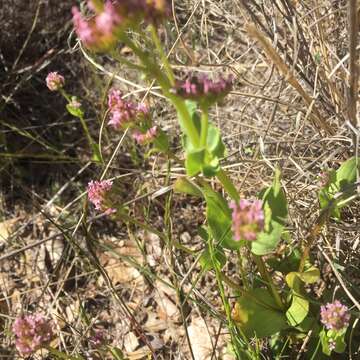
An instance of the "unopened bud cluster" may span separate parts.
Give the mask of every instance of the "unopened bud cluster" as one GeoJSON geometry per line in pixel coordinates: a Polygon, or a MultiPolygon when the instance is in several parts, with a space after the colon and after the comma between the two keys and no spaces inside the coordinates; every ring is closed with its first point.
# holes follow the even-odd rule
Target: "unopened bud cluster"
{"type": "Polygon", "coordinates": [[[200,76],[193,76],[189,77],[185,80],[181,81],[177,81],[174,91],[176,94],[184,98],[200,102],[201,103],[206,106],[209,106],[214,103],[220,101],[231,91],[233,79],[231,75],[227,78],[222,78],[222,77],[217,80],[213,80],[204,74],[200,76]]]}

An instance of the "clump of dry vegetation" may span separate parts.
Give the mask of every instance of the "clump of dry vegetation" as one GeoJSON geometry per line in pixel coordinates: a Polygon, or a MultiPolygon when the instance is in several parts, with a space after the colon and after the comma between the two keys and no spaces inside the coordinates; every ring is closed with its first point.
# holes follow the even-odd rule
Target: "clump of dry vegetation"
{"type": "MultiPolygon", "coordinates": [[[[55,4],[17,0],[1,9],[0,70],[1,77],[0,124],[1,143],[0,293],[0,358],[69,359],[324,359],[328,358],[353,359],[359,358],[359,278],[358,53],[359,9],[356,1],[276,1],[234,0],[172,1],[172,16],[148,11],[142,15],[146,23],[139,26],[129,23],[130,30],[87,44],[78,28],[74,32],[71,14],[72,1],[55,4]],[[26,353],[22,327],[40,329],[43,321],[48,332],[26,353]],[[49,92],[45,80],[48,73],[56,71],[66,80],[49,92]],[[229,74],[233,76],[231,92],[227,82],[229,74]],[[123,123],[125,104],[128,122],[123,123]],[[108,105],[108,94],[114,101],[108,105]]],[[[101,1],[93,1],[98,17],[102,14],[101,1]]],[[[83,14],[95,14],[81,3],[83,14]]]]}

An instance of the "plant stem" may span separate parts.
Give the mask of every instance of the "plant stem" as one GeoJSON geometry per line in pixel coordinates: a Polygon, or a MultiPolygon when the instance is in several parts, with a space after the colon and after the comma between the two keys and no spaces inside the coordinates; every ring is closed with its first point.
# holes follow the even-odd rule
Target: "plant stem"
{"type": "Polygon", "coordinates": [[[164,51],[158,36],[157,31],[154,25],[150,25],[150,30],[152,38],[153,41],[159,54],[166,73],[170,82],[171,86],[175,86],[175,78],[167,57],[164,51]]]}
{"type": "Polygon", "coordinates": [[[268,285],[269,289],[271,292],[273,296],[276,303],[280,309],[284,310],[284,306],[282,302],[281,298],[275,286],[263,260],[260,256],[254,255],[253,254],[253,258],[263,279],[268,285]]]}
{"type": "Polygon", "coordinates": [[[200,141],[198,132],[187,108],[185,103],[182,99],[171,93],[170,89],[172,88],[171,80],[166,77],[161,70],[156,62],[149,61],[149,56],[139,48],[133,42],[130,38],[125,35],[122,36],[122,41],[133,50],[145,67],[150,75],[154,76],[157,81],[161,87],[164,94],[172,103],[176,109],[181,120],[180,119],[184,131],[189,138],[194,147],[198,147],[200,141]]]}
{"type": "Polygon", "coordinates": [[[184,101],[176,96],[172,94],[170,94],[169,99],[171,100],[177,111],[184,131],[189,138],[194,147],[198,147],[200,143],[200,139],[199,134],[192,119],[184,101]]]}
{"type": "Polygon", "coordinates": [[[208,111],[207,109],[203,109],[202,111],[201,118],[201,128],[200,143],[200,147],[206,147],[207,142],[208,130],[208,125],[209,121],[208,116],[208,111]]]}
{"type": "Polygon", "coordinates": [[[216,175],[218,179],[222,184],[224,188],[228,193],[233,200],[238,201],[240,200],[240,197],[233,183],[227,174],[224,169],[220,169],[216,175]]]}

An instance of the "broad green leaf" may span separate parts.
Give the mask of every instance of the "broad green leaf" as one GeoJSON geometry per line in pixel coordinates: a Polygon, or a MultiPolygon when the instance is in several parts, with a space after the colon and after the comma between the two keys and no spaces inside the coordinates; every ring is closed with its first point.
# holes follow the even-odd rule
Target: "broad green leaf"
{"type": "Polygon", "coordinates": [[[207,149],[212,158],[221,158],[224,156],[225,150],[225,146],[221,138],[220,130],[218,128],[211,124],[209,124],[207,140],[207,149]]]}
{"type": "Polygon", "coordinates": [[[186,156],[185,164],[187,175],[191,177],[196,175],[200,172],[202,171],[203,163],[204,163],[205,151],[203,148],[202,150],[192,151],[193,152],[188,152],[186,156]]]}
{"type": "Polygon", "coordinates": [[[241,296],[235,306],[234,319],[245,334],[250,337],[254,337],[255,336],[259,338],[271,336],[288,327],[284,313],[279,310],[278,309],[276,304],[272,297],[266,289],[253,289],[241,296]]]}
{"type": "Polygon", "coordinates": [[[350,197],[355,191],[355,189],[349,189],[349,185],[354,184],[356,180],[357,174],[356,161],[356,157],[352,157],[346,161],[335,171],[333,170],[329,172],[329,180],[326,185],[319,192],[319,199],[320,207],[323,209],[330,206],[332,207],[331,212],[331,216],[336,219],[340,219],[340,208],[335,201],[332,205],[331,203],[334,199],[335,194],[339,192],[345,192],[347,197],[350,197]]]}
{"type": "Polygon", "coordinates": [[[274,180],[272,186],[262,191],[261,195],[263,202],[263,209],[265,217],[265,224],[264,231],[258,234],[257,240],[251,243],[251,249],[253,253],[260,256],[268,254],[274,251],[280,240],[284,227],[287,215],[287,203],[285,195],[281,187],[280,176],[280,171],[276,170],[274,180]]]}
{"type": "Polygon", "coordinates": [[[296,271],[299,267],[299,266],[301,259],[301,252],[296,248],[292,250],[292,251],[289,255],[284,258],[273,257],[267,260],[267,262],[271,267],[273,269],[280,272],[285,274],[286,273],[296,271]]]}
{"type": "Polygon", "coordinates": [[[306,317],[308,313],[309,309],[309,301],[299,294],[293,291],[292,298],[291,306],[289,308],[286,313],[286,316],[288,320],[290,325],[295,326],[299,325],[306,317]]]}
{"type": "Polygon", "coordinates": [[[305,271],[301,273],[298,273],[298,277],[305,283],[308,284],[312,284],[318,281],[320,277],[320,273],[319,269],[314,266],[312,266],[305,271]]]}
{"type": "MultiPolygon", "coordinates": [[[[208,247],[203,251],[199,261],[202,268],[206,271],[213,269],[214,267],[213,261],[208,247]]],[[[226,257],[223,250],[218,248],[219,249],[214,249],[214,261],[218,262],[218,266],[221,270],[226,263],[226,257]]]]}
{"type": "Polygon", "coordinates": [[[160,130],[154,140],[154,148],[160,152],[167,153],[169,150],[169,142],[168,137],[165,132],[164,132],[160,130]]]}
{"type": "Polygon", "coordinates": [[[194,184],[191,181],[184,177],[179,177],[175,182],[174,187],[174,191],[176,192],[183,193],[196,196],[202,197],[202,193],[200,189],[194,184]]]}
{"type": "Polygon", "coordinates": [[[348,185],[353,184],[356,180],[357,169],[356,168],[356,159],[357,158],[353,157],[348,160],[344,162],[336,172],[336,184],[339,190],[343,191],[348,185]]]}
{"type": "Polygon", "coordinates": [[[280,241],[282,232],[284,227],[280,224],[274,221],[271,221],[270,226],[269,232],[260,232],[257,237],[256,241],[251,242],[251,251],[256,255],[262,256],[271,253],[276,247],[280,241]]]}
{"type": "Polygon", "coordinates": [[[219,245],[224,247],[228,249],[237,249],[244,245],[243,241],[238,242],[238,241],[233,240],[233,235],[231,229],[232,222],[231,215],[231,211],[228,204],[222,196],[222,195],[214,191],[208,186],[204,186],[202,189],[207,205],[206,212],[207,221],[213,237],[218,243],[219,245]]]}

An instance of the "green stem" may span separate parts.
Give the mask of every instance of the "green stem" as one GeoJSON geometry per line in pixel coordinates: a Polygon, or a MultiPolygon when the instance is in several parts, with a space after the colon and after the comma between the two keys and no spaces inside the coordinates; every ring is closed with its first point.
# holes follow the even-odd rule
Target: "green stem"
{"type": "Polygon", "coordinates": [[[155,78],[161,87],[164,94],[172,103],[176,109],[181,120],[182,125],[183,129],[193,145],[198,148],[200,140],[198,132],[193,121],[184,101],[172,93],[171,92],[172,85],[170,80],[164,75],[157,63],[151,61],[149,56],[138,47],[136,45],[127,35],[123,35],[121,39],[127,46],[133,50],[149,73],[151,75],[155,78]]]}
{"type": "Polygon", "coordinates": [[[233,200],[238,201],[240,200],[240,197],[233,183],[227,174],[224,169],[220,169],[216,175],[218,179],[222,184],[224,188],[228,193],[233,200]]]}
{"type": "Polygon", "coordinates": [[[249,284],[245,273],[243,264],[242,257],[240,250],[237,250],[238,260],[240,273],[243,284],[243,285],[246,290],[249,289],[249,284]]]}
{"type": "MultiPolygon", "coordinates": [[[[90,148],[92,151],[94,156],[100,160],[101,160],[101,155],[99,159],[99,155],[96,142],[92,139],[89,129],[83,116],[77,116],[80,120],[80,122],[82,126],[86,137],[89,144],[90,148]]],[[[59,89],[59,90],[62,95],[67,101],[70,104],[72,100],[71,99],[70,95],[66,93],[66,91],[62,88],[59,89]]]]}
{"type": "Polygon", "coordinates": [[[263,260],[260,256],[254,255],[253,254],[253,258],[263,279],[268,285],[269,289],[271,292],[276,303],[280,309],[284,310],[284,306],[282,302],[281,298],[275,286],[263,260]]]}
{"type": "Polygon", "coordinates": [[[208,130],[209,119],[208,116],[208,109],[204,109],[202,110],[201,119],[201,126],[200,145],[202,147],[206,147],[207,142],[208,130]]]}
{"type": "Polygon", "coordinates": [[[154,25],[150,25],[150,30],[152,39],[159,54],[166,73],[170,82],[171,86],[175,86],[175,77],[167,57],[164,51],[158,36],[157,31],[154,25]]]}
{"type": "MultiPolygon", "coordinates": [[[[242,359],[241,353],[242,353],[241,345],[239,343],[239,339],[237,329],[236,325],[232,317],[230,304],[225,293],[225,289],[223,285],[223,281],[227,283],[229,286],[233,287],[234,283],[229,279],[222,273],[217,261],[215,257],[213,240],[214,239],[210,238],[208,243],[210,256],[213,266],[220,294],[224,308],[227,320],[227,323],[231,337],[233,348],[235,352],[238,359],[242,359]]],[[[252,352],[251,346],[247,338],[240,328],[238,330],[239,330],[242,336],[242,339],[247,346],[250,352],[252,352]]],[[[236,291],[242,291],[237,288],[236,291]]]]}
{"type": "Polygon", "coordinates": [[[189,138],[194,147],[198,147],[200,143],[200,139],[199,134],[184,101],[176,96],[170,94],[169,99],[171,100],[177,111],[184,131],[189,138]]]}

